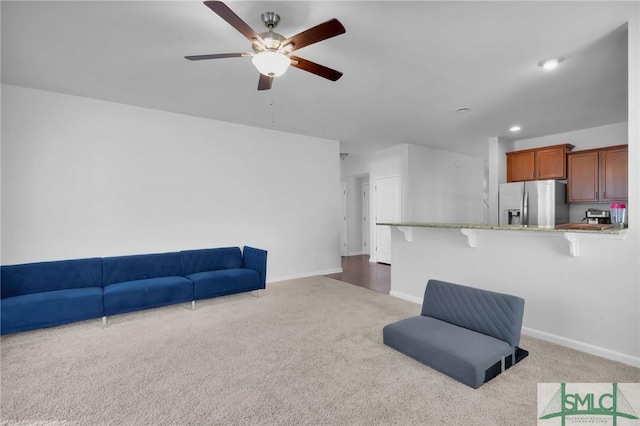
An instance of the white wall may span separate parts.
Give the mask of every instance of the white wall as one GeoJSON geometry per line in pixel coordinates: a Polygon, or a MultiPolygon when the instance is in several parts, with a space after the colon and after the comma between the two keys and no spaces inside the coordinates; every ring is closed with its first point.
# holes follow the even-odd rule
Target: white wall
{"type": "Polygon", "coordinates": [[[376,194],[375,188],[376,180],[383,177],[396,176],[400,176],[401,190],[401,217],[404,219],[407,209],[407,202],[408,198],[407,193],[408,171],[407,158],[408,146],[405,144],[374,152],[369,163],[370,193],[370,240],[371,244],[370,251],[370,261],[377,262],[376,251],[376,213],[375,208],[376,202],[375,198],[376,194]]]}
{"type": "Polygon", "coordinates": [[[526,300],[524,324],[525,332],[534,336],[640,367],[640,210],[637,206],[640,202],[640,4],[629,21],[628,120],[626,131],[617,125],[575,133],[576,141],[565,141],[564,135],[543,141],[569,142],[586,150],[587,139],[595,146],[623,144],[613,136],[628,134],[629,154],[629,200],[628,204],[629,226],[624,240],[597,235],[580,237],[580,258],[569,255],[569,244],[562,233],[549,234],[518,231],[477,231],[477,248],[469,247],[467,237],[456,229],[418,229],[413,231],[413,242],[408,242],[400,231],[392,230],[392,294],[421,302],[427,280],[435,278],[523,296],[526,300]],[[579,138],[585,145],[577,144],[579,138]]]}
{"type": "Polygon", "coordinates": [[[404,219],[408,221],[417,222],[481,223],[483,219],[483,186],[484,164],[483,159],[421,146],[408,145],[408,197],[407,201],[408,209],[404,219]]]}
{"type": "Polygon", "coordinates": [[[519,296],[525,298],[524,333],[529,335],[640,367],[640,274],[638,270],[639,248],[638,230],[631,231],[625,240],[583,235],[580,239],[580,257],[571,257],[569,244],[562,233],[548,233],[517,231],[477,230],[476,248],[469,247],[467,238],[457,229],[412,228],[412,242],[407,242],[404,235],[394,227],[392,231],[392,252],[391,295],[421,303],[427,281],[432,278],[519,296]]]}
{"type": "Polygon", "coordinates": [[[196,248],[251,245],[268,250],[268,281],[340,270],[339,142],[256,128],[42,91],[2,85],[2,264],[8,264],[61,259],[159,252],[196,248]]]}
{"type": "Polygon", "coordinates": [[[603,126],[585,129],[536,138],[520,140],[514,142],[514,150],[521,150],[568,143],[575,146],[572,152],[589,149],[618,145],[623,145],[628,143],[628,122],[624,122],[603,126]]]}
{"type": "Polygon", "coordinates": [[[487,202],[488,200],[487,223],[497,225],[499,222],[499,185],[506,182],[506,152],[510,152],[514,150],[514,146],[513,142],[507,141],[497,137],[493,137],[488,139],[488,147],[487,151],[488,155],[487,164],[488,186],[487,202]]]}
{"type": "MultiPolygon", "coordinates": [[[[362,175],[368,175],[371,187],[370,224],[371,222],[370,236],[371,246],[375,248],[375,234],[374,187],[376,178],[400,175],[402,190],[401,212],[403,221],[479,223],[483,221],[483,188],[484,166],[483,159],[418,145],[403,144],[369,154],[349,156],[342,162],[341,174],[343,182],[354,182],[362,175]]],[[[348,227],[350,236],[355,237],[353,228],[360,228],[360,218],[349,214],[348,227]]],[[[350,205],[361,202],[359,191],[347,191],[351,200],[350,205]]],[[[375,261],[375,250],[372,249],[371,261],[375,261]]]]}

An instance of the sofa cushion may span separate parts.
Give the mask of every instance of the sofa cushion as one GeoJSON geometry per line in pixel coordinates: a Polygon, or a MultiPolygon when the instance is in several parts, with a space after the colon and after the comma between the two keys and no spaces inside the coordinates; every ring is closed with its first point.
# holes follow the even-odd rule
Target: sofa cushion
{"type": "Polygon", "coordinates": [[[180,255],[177,251],[172,253],[148,254],[124,256],[112,257],[103,258],[103,285],[107,285],[116,283],[160,277],[181,276],[180,255]]]}
{"type": "Polygon", "coordinates": [[[103,291],[101,287],[88,287],[90,288],[68,289],[37,293],[5,298],[0,301],[1,329],[2,334],[17,332],[52,326],[89,319],[98,318],[103,315],[103,291]]]}
{"type": "Polygon", "coordinates": [[[431,317],[494,337],[508,343],[512,346],[517,346],[520,340],[524,305],[524,299],[519,297],[436,280],[430,279],[427,285],[422,308],[422,315],[431,317]]]}
{"type": "Polygon", "coordinates": [[[148,309],[173,304],[187,302],[193,300],[193,283],[186,278],[177,276],[171,276],[169,277],[163,277],[123,282],[108,285],[104,287],[104,315],[111,315],[144,309],[148,309]]]}
{"type": "Polygon", "coordinates": [[[256,290],[262,288],[260,281],[260,276],[257,271],[250,269],[228,269],[224,270],[201,272],[186,276],[193,282],[194,288],[194,295],[196,300],[204,299],[219,296],[235,293],[256,290]]]}
{"type": "Polygon", "coordinates": [[[67,260],[2,266],[0,279],[1,287],[1,297],[5,298],[41,292],[90,287],[102,287],[102,258],[88,258],[86,259],[67,260]]]}
{"type": "Polygon", "coordinates": [[[514,348],[505,341],[433,318],[425,316],[415,316],[388,325],[383,328],[383,340],[385,344],[414,359],[463,383],[474,388],[478,388],[484,383],[486,370],[502,358],[513,354],[514,348]]]}
{"type": "Polygon", "coordinates": [[[186,276],[192,274],[200,272],[241,268],[243,263],[242,258],[242,254],[239,247],[226,247],[224,248],[203,249],[195,250],[189,250],[180,252],[182,271],[182,275],[186,276]]]}

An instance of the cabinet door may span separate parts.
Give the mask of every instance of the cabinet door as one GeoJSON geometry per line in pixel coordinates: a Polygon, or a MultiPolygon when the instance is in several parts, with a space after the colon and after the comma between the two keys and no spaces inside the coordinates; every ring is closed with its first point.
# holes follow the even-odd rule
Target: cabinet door
{"type": "Polygon", "coordinates": [[[535,156],[533,151],[519,152],[515,152],[507,153],[507,182],[513,182],[535,180],[535,156]]]}
{"type": "Polygon", "coordinates": [[[547,179],[563,179],[567,177],[566,172],[566,151],[564,146],[545,149],[540,149],[535,152],[536,173],[536,179],[540,180],[547,179]]]}
{"type": "Polygon", "coordinates": [[[568,171],[567,198],[568,202],[595,202],[599,201],[598,170],[599,159],[598,152],[572,153],[568,155],[568,171]]]}
{"type": "Polygon", "coordinates": [[[621,149],[606,150],[600,151],[600,157],[601,201],[624,201],[628,199],[628,148],[619,148],[621,149]]]}

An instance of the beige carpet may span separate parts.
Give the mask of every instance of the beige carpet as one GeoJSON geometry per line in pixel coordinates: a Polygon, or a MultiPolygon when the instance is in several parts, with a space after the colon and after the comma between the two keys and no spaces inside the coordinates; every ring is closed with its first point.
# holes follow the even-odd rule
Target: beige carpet
{"type": "Polygon", "coordinates": [[[270,284],[260,300],[248,293],[199,302],[195,312],[186,304],[112,317],[104,331],[97,320],[6,336],[1,339],[1,424],[105,425],[109,424],[144,425],[345,425],[536,425],[538,382],[640,382],[640,369],[595,357],[524,336],[520,345],[531,352],[528,358],[475,391],[383,345],[380,331],[385,324],[419,313],[419,305],[327,278],[318,277],[270,284]]]}

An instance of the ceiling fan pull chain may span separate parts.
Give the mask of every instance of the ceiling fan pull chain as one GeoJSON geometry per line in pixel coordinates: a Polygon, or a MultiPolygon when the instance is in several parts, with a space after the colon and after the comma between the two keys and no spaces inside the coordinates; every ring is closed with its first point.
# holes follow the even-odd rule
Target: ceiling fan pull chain
{"type": "Polygon", "coordinates": [[[274,104],[273,97],[272,97],[269,104],[270,106],[271,124],[275,123],[275,117],[273,105],[274,104]]]}

